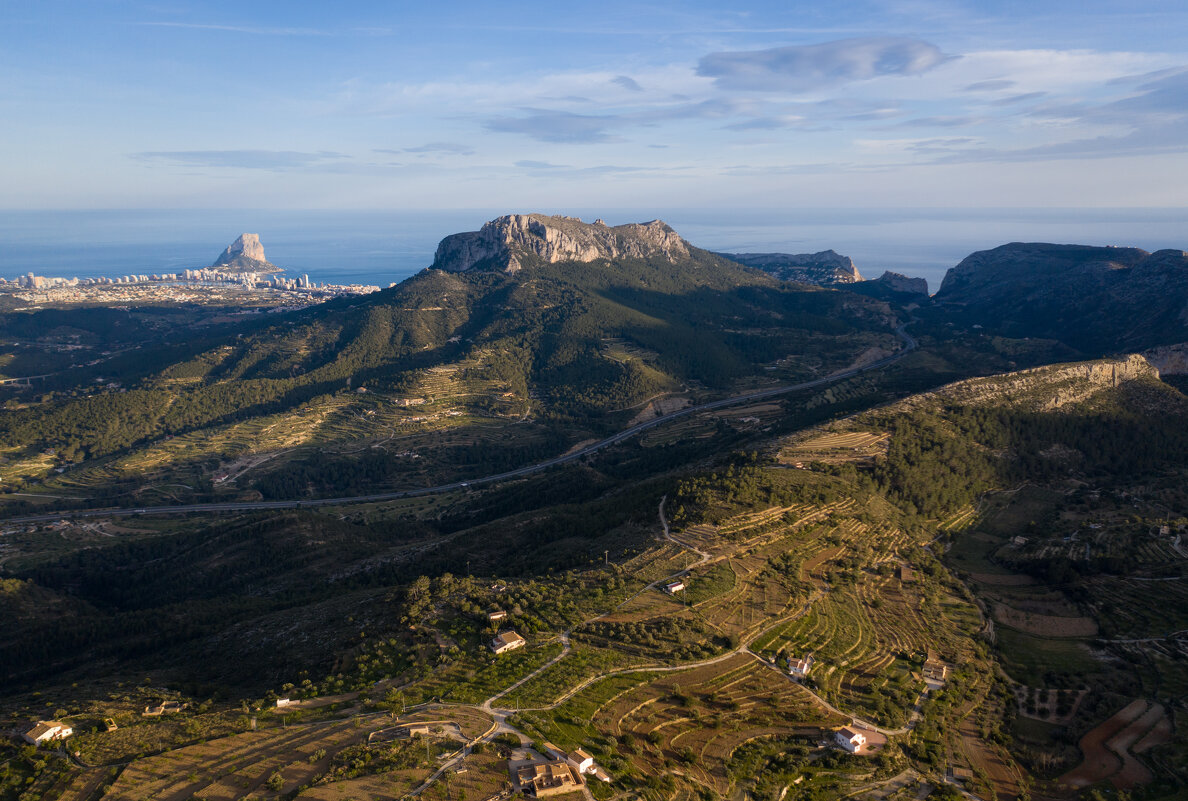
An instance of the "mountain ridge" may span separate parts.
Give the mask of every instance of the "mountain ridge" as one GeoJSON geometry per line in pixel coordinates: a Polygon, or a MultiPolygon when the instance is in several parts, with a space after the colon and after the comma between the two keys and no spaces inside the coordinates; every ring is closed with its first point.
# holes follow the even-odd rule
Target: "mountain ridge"
{"type": "Polygon", "coordinates": [[[486,223],[477,231],[452,234],[440,240],[431,268],[449,272],[490,271],[514,273],[522,269],[526,262],[537,260],[552,264],[564,261],[587,263],[601,259],[661,257],[671,262],[691,255],[691,246],[663,221],[655,220],[643,223],[632,223],[611,227],[599,219],[592,223],[584,223],[580,218],[529,213],[504,215],[486,223]]]}
{"type": "Polygon", "coordinates": [[[971,254],[949,270],[934,298],[934,306],[964,323],[1009,336],[1057,339],[1090,354],[1142,349],[1188,340],[1188,254],[1171,248],[1150,253],[1139,248],[1015,242],[971,254]]]}

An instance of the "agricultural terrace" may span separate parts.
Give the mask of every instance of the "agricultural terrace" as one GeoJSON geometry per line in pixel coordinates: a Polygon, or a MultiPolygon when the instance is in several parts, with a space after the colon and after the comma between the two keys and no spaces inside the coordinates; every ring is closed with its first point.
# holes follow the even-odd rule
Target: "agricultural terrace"
{"type": "Polygon", "coordinates": [[[450,764],[428,787],[431,798],[474,780],[474,792],[497,793],[504,774],[487,750],[450,758],[461,745],[448,728],[414,748],[407,741],[367,738],[395,725],[391,715],[432,700],[432,714],[451,724],[474,712],[484,716],[465,737],[480,736],[492,705],[526,736],[589,750],[615,781],[590,787],[602,797],[632,788],[657,800],[754,789],[750,764],[770,764],[772,773],[831,792],[899,774],[908,765],[905,756],[939,772],[946,765],[967,765],[1003,798],[1016,795],[1022,776],[994,737],[1005,703],[982,646],[972,637],[984,624],[967,595],[924,546],[933,533],[846,480],[809,471],[734,465],[723,474],[683,483],[660,507],[656,545],[622,563],[523,581],[450,576],[416,580],[392,599],[400,611],[399,634],[362,639],[334,677],[283,690],[303,701],[287,726],[250,729],[133,761],[118,778],[110,798],[237,798],[274,793],[316,798],[399,798],[450,764]],[[878,748],[872,758],[846,757],[816,747],[824,734],[842,724],[866,726],[878,748]],[[920,669],[930,651],[957,669],[944,690],[925,695],[920,669]],[[525,635],[529,646],[497,657],[488,649],[491,636],[505,628],[525,635]],[[800,684],[787,675],[787,657],[810,654],[816,659],[811,675],[800,684]],[[326,693],[341,693],[337,713],[310,722],[326,693]],[[669,596],[662,585],[679,576],[687,590],[669,596]],[[508,612],[496,625],[486,618],[492,608],[508,612]],[[900,566],[911,565],[912,578],[904,580],[900,566]]]}
{"type": "MultiPolygon", "coordinates": [[[[1013,756],[1027,766],[1036,795],[1063,797],[1092,786],[1142,787],[1154,797],[1173,792],[1188,765],[1188,750],[1153,734],[1146,750],[1135,752],[1146,731],[1162,730],[1156,705],[1168,712],[1188,697],[1188,556],[1183,432],[1182,402],[1154,384],[1107,387],[1069,395],[1067,382],[1048,384],[1032,375],[1015,387],[1015,376],[969,381],[799,435],[781,447],[781,462],[793,461],[872,488],[906,514],[898,528],[927,530],[922,539],[964,582],[944,588],[903,587],[936,604],[960,631],[980,630],[1006,670],[1001,682],[968,670],[982,661],[984,645],[974,642],[973,656],[925,706],[907,746],[920,763],[968,768],[967,790],[994,789],[1000,797],[1025,786],[1013,756]],[[850,434],[856,443],[878,431],[890,432],[885,455],[863,463],[823,463],[823,445],[850,434]],[[1119,731],[1099,730],[1117,711],[1139,703],[1141,724],[1115,720],[1119,731]],[[1134,448],[1137,441],[1155,443],[1149,448],[1134,448]]],[[[865,641],[863,615],[874,619],[881,610],[873,603],[848,604],[833,580],[827,599],[789,629],[858,627],[851,641],[865,641]]],[[[812,675],[826,693],[846,690],[844,680],[834,689],[816,665],[812,675]]],[[[866,579],[853,584],[857,592],[871,583],[866,579]]],[[[822,639],[839,641],[831,630],[822,639]]]]}
{"type": "Polygon", "coordinates": [[[668,797],[677,790],[664,784],[666,771],[687,791],[733,792],[736,780],[728,765],[735,748],[757,737],[818,737],[821,728],[857,717],[890,729],[909,731],[919,712],[938,705],[924,695],[920,669],[929,651],[964,669],[955,689],[937,694],[954,724],[934,736],[928,747],[984,771],[991,785],[1009,793],[1020,789],[1021,774],[1005,752],[959,724],[995,690],[984,648],[971,638],[984,623],[968,595],[919,544],[927,531],[906,532],[890,509],[873,498],[858,499],[827,478],[799,471],[743,469],[737,478],[685,489],[667,503],[686,524],[673,530],[670,541],[687,547],[667,562],[686,583],[685,591],[670,596],[657,584],[572,632],[573,652],[499,701],[500,705],[523,710],[513,720],[528,733],[563,745],[587,743],[620,772],[668,797]],[[786,676],[787,656],[810,654],[818,661],[802,686],[786,676]],[[753,491],[780,504],[749,509],[744,493],[753,491]],[[896,568],[907,562],[915,575],[905,582],[896,568]],[[796,503],[797,495],[821,499],[824,503],[796,503]],[[701,663],[681,671],[683,659],[701,663]],[[947,711],[960,701],[959,714],[947,711]]]}
{"type": "Polygon", "coordinates": [[[805,438],[797,438],[785,443],[780,449],[778,455],[779,462],[786,465],[804,465],[814,462],[822,464],[838,464],[852,462],[869,462],[886,454],[890,435],[882,432],[839,430],[822,433],[817,429],[805,438]]]}
{"type": "Polygon", "coordinates": [[[553,710],[518,714],[512,721],[533,737],[549,740],[567,748],[583,745],[613,774],[660,797],[695,797],[706,789],[726,797],[734,791],[738,780],[728,770],[730,759],[740,745],[762,738],[797,736],[814,747],[823,734],[849,720],[823,709],[804,688],[746,654],[739,654],[714,664],[670,674],[630,674],[597,682],[553,710]],[[669,776],[676,784],[670,788],[665,782],[669,776]]]}
{"type": "Polygon", "coordinates": [[[348,719],[246,732],[211,740],[132,762],[121,774],[104,798],[119,801],[202,797],[233,800],[273,794],[286,794],[306,798],[345,798],[360,792],[367,797],[397,799],[423,782],[438,766],[440,756],[457,752],[464,743],[490,729],[490,719],[474,712],[451,713],[445,721],[437,711],[428,711],[399,718],[401,724],[422,722],[430,734],[416,737],[400,736],[393,727],[398,722],[388,714],[374,714],[348,719]]]}

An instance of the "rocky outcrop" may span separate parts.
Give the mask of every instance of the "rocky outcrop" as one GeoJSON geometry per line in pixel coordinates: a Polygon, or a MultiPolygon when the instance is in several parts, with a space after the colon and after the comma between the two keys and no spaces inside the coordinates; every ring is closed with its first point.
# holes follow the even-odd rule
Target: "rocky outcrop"
{"type": "Polygon", "coordinates": [[[479,231],[455,234],[444,238],[439,245],[431,268],[450,272],[483,271],[516,272],[534,258],[547,263],[570,262],[591,262],[601,259],[636,258],[644,259],[661,258],[671,261],[689,257],[689,245],[666,224],[659,220],[611,227],[599,220],[590,225],[575,217],[520,214],[500,217],[485,224],[479,231]]]}
{"type": "Polygon", "coordinates": [[[1014,243],[972,254],[948,272],[934,300],[940,308],[970,323],[1007,336],[1056,339],[1090,354],[1143,350],[1154,346],[1188,340],[1188,254],[1178,250],[1163,250],[1152,253],[1136,248],[1024,243],[1014,243]]]}
{"type": "Polygon", "coordinates": [[[1142,355],[1159,371],[1160,375],[1183,375],[1188,374],[1188,343],[1180,343],[1173,345],[1165,346],[1146,351],[1142,355]]]}
{"type": "Polygon", "coordinates": [[[782,280],[825,286],[854,283],[864,280],[851,259],[830,250],[809,254],[765,253],[720,253],[723,257],[752,268],[760,269],[782,280]]]}
{"type": "Polygon", "coordinates": [[[882,276],[872,282],[881,284],[890,291],[899,293],[928,296],[928,291],[927,279],[909,277],[902,274],[889,271],[885,271],[882,276]]]}
{"type": "Polygon", "coordinates": [[[905,407],[928,406],[941,399],[945,404],[1010,406],[1031,411],[1050,411],[1089,399],[1101,390],[1116,388],[1127,382],[1145,378],[1159,379],[1159,370],[1142,355],[1133,354],[1122,358],[1045,366],[997,376],[965,380],[901,402],[905,407]]]}
{"type": "Polygon", "coordinates": [[[262,245],[257,234],[249,233],[243,233],[214,261],[211,267],[228,269],[236,271],[251,272],[273,271],[278,268],[268,262],[262,245]]]}

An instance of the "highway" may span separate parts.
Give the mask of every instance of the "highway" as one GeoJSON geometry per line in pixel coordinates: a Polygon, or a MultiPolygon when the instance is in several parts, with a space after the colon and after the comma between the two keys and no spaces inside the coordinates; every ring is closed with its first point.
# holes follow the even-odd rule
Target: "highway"
{"type": "Polygon", "coordinates": [[[916,340],[905,332],[906,323],[894,329],[905,345],[894,354],[866,365],[797,384],[773,387],[684,408],[638,424],[582,448],[545,461],[497,474],[425,488],[329,498],[273,501],[209,503],[77,510],[70,510],[44,514],[10,517],[0,521],[6,523],[30,523],[101,517],[118,517],[145,514],[172,514],[252,511],[257,510],[305,508],[388,501],[431,495],[496,483],[535,474],[579,459],[627,440],[643,432],[685,416],[755,401],[838,382],[895,363],[917,348],[916,340]]]}

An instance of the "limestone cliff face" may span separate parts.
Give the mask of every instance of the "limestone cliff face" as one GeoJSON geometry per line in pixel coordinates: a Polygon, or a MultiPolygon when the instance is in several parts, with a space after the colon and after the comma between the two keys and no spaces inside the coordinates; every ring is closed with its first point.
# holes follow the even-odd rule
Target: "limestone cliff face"
{"type": "Polygon", "coordinates": [[[1142,355],[1163,375],[1183,375],[1188,374],[1188,343],[1181,343],[1173,345],[1165,346],[1146,351],[1142,355]]]}
{"type": "Polygon", "coordinates": [[[671,261],[690,256],[689,245],[666,224],[659,220],[609,227],[599,220],[589,225],[574,217],[517,214],[500,217],[485,224],[479,231],[455,234],[444,238],[439,245],[431,268],[452,272],[464,272],[472,270],[514,272],[521,270],[526,256],[538,258],[548,263],[567,262],[591,262],[601,259],[661,257],[671,261]]]}
{"type": "Polygon", "coordinates": [[[226,264],[239,257],[260,261],[267,261],[262,245],[257,234],[243,233],[229,246],[225,249],[218,259],[214,262],[214,266],[226,264]]]}
{"type": "Polygon", "coordinates": [[[1145,378],[1159,379],[1159,370],[1143,355],[1134,354],[1121,358],[1040,367],[997,376],[965,380],[903,401],[905,406],[925,405],[939,399],[951,404],[972,405],[982,404],[1008,406],[1039,412],[1050,411],[1087,400],[1103,389],[1115,388],[1127,382],[1145,378]]]}
{"type": "Polygon", "coordinates": [[[257,234],[249,233],[243,233],[230,245],[223,252],[214,262],[211,266],[215,268],[229,268],[240,271],[268,271],[277,269],[272,264],[268,262],[262,245],[257,234]]]}
{"type": "Polygon", "coordinates": [[[719,255],[747,266],[762,270],[782,280],[825,286],[854,283],[864,280],[851,259],[831,250],[808,254],[768,253],[724,253],[719,255]]]}

